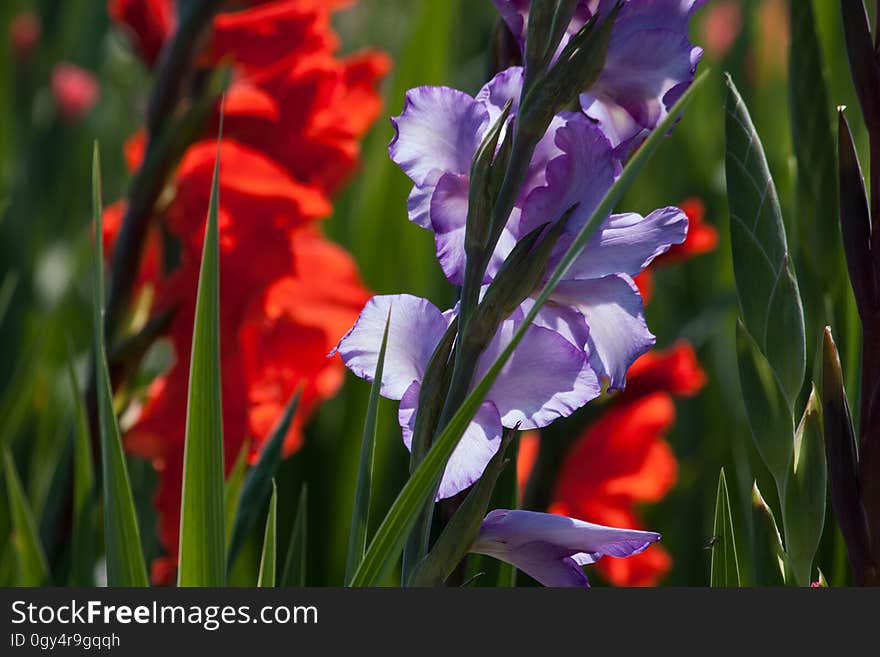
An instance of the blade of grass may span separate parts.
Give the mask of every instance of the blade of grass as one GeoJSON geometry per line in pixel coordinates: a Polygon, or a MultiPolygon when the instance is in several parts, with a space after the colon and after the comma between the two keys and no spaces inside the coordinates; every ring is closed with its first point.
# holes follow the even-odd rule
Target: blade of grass
{"type": "Polygon", "coordinates": [[[226,544],[224,524],[224,468],[219,316],[219,241],[218,227],[220,155],[220,138],[215,162],[199,279],[192,342],[181,507],[178,586],[223,586],[226,581],[226,544]]]}
{"type": "Polygon", "coordinates": [[[500,373],[538,313],[605,217],[611,213],[624,194],[706,79],[708,72],[704,70],[628,162],[621,175],[610,189],[565,253],[509,343],[463,403],[439,435],[422,462],[411,475],[388,512],[373,538],[362,562],[351,581],[350,586],[375,586],[396,560],[420,511],[433,494],[448,460],[465,430],[500,373]]]}
{"type": "Polygon", "coordinates": [[[12,521],[12,542],[18,565],[18,584],[25,586],[40,586],[46,584],[49,576],[47,561],[38,537],[36,526],[31,509],[28,503],[11,454],[7,448],[3,446],[4,467],[8,500],[12,521]]]}
{"type": "Polygon", "coordinates": [[[288,547],[281,583],[282,587],[302,587],[306,585],[307,527],[308,523],[307,512],[307,488],[305,483],[302,488],[297,507],[297,512],[288,547]]]}
{"type": "Polygon", "coordinates": [[[91,586],[93,582],[94,542],[95,538],[94,515],[95,483],[91,446],[87,415],[82,395],[79,388],[73,363],[69,357],[68,366],[71,389],[74,397],[75,415],[73,460],[74,464],[73,528],[71,542],[72,559],[71,576],[71,584],[75,586],[91,586]]]}
{"type": "Polygon", "coordinates": [[[277,500],[277,488],[273,478],[272,485],[272,490],[265,527],[262,554],[257,585],[260,587],[275,587],[276,558],[276,548],[277,540],[276,536],[277,500]]]}
{"type": "Polygon", "coordinates": [[[362,560],[366,547],[374,462],[374,456],[378,423],[378,410],[386,349],[391,316],[391,310],[389,310],[369,399],[362,441],[360,463],[358,472],[348,549],[345,578],[346,583],[350,582],[353,575],[362,560]]]}
{"type": "Polygon", "coordinates": [[[148,582],[130,482],[114,408],[106,353],[104,331],[104,298],[102,226],[100,159],[97,142],[95,143],[93,161],[93,220],[97,237],[94,241],[94,275],[93,330],[97,396],[101,444],[105,536],[108,586],[148,586],[148,582]]]}
{"type": "Polygon", "coordinates": [[[293,395],[268,440],[264,445],[258,463],[247,472],[241,494],[229,545],[227,567],[230,571],[259,514],[271,492],[272,483],[282,459],[282,447],[290,425],[298,407],[302,391],[298,390],[293,395]]]}
{"type": "Polygon", "coordinates": [[[739,587],[741,584],[729,498],[724,469],[720,471],[716,500],[713,532],[717,540],[712,549],[710,583],[711,587],[739,587]]]}

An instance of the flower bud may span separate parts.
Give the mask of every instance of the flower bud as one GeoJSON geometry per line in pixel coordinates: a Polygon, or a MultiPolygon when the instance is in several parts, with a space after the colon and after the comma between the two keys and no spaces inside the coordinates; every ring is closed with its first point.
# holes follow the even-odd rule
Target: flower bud
{"type": "Polygon", "coordinates": [[[87,71],[72,64],[63,62],[56,65],[53,70],[51,80],[51,90],[63,120],[70,124],[78,122],[90,111],[97,101],[99,90],[98,84],[94,77],[87,71]]]}

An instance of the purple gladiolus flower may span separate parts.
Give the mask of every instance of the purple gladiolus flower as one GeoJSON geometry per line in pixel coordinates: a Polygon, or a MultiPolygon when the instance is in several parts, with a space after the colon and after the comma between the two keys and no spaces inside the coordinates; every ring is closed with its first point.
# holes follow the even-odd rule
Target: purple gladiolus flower
{"type": "MultiPolygon", "coordinates": [[[[562,332],[575,346],[587,352],[596,374],[608,378],[611,389],[622,389],[629,365],[655,343],[644,319],[641,298],[632,279],[658,255],[686,238],[687,218],[678,208],[664,208],[644,217],[635,213],[608,216],[553,295],[552,302],[541,310],[539,322],[562,332]]],[[[416,182],[411,197],[421,199],[410,207],[410,219],[435,231],[439,262],[450,281],[461,284],[466,260],[464,240],[468,201],[468,169],[473,153],[490,124],[490,109],[496,118],[513,87],[512,81],[521,82],[521,69],[511,68],[499,75],[474,99],[461,92],[442,87],[423,87],[411,91],[403,113],[394,120],[398,132],[390,147],[391,155],[416,182]],[[461,117],[481,115],[479,122],[461,117]],[[437,167],[449,167],[444,173],[437,167]]],[[[577,204],[550,264],[554,266],[623,170],[611,142],[596,125],[581,113],[564,113],[556,116],[535,151],[528,175],[485,275],[488,283],[520,238],[543,224],[560,219],[567,209],[577,204]]]]}
{"type": "Polygon", "coordinates": [[[622,529],[593,524],[559,515],[520,510],[497,509],[490,512],[483,520],[479,534],[470,551],[491,556],[511,564],[544,585],[552,587],[573,586],[590,586],[581,566],[595,563],[601,556],[625,557],[640,553],[660,538],[660,533],[622,529]]]}
{"type": "MultiPolygon", "coordinates": [[[[488,462],[498,449],[504,427],[541,428],[557,418],[569,415],[600,393],[599,382],[583,351],[555,331],[540,325],[533,325],[527,331],[523,339],[484,400],[449,461],[441,482],[437,499],[449,497],[472,485],[482,474],[488,462]]],[[[453,317],[453,311],[443,313],[427,300],[409,295],[374,296],[366,305],[354,326],[336,347],[346,365],[359,376],[371,381],[376,369],[380,345],[390,309],[389,334],[380,393],[385,397],[400,401],[399,418],[405,444],[409,448],[415,421],[421,383],[431,355],[453,317]]],[[[509,319],[503,323],[479,360],[475,380],[479,380],[512,338],[519,324],[517,319],[509,319]]]]}
{"type": "MultiPolygon", "coordinates": [[[[653,129],[666,115],[668,109],[677,101],[693,80],[696,67],[702,55],[702,49],[692,46],[688,38],[688,26],[691,16],[707,0],[626,0],[614,23],[603,71],[591,88],[581,95],[581,105],[587,115],[596,120],[614,145],[623,154],[628,153],[644,133],[653,129]]],[[[496,7],[520,45],[524,49],[528,21],[529,0],[492,0],[496,7]]],[[[607,14],[619,0],[580,0],[559,49],[593,16],[607,14]]]]}

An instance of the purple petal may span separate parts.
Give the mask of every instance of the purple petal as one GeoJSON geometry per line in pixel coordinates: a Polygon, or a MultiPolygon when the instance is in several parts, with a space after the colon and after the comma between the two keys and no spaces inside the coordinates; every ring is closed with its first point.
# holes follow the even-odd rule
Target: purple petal
{"type": "Polygon", "coordinates": [[[374,296],[368,301],[353,327],[340,341],[331,354],[339,352],[344,362],[356,375],[369,381],[373,381],[386,323],[390,310],[390,321],[381,391],[384,397],[399,400],[414,381],[421,381],[428,361],[447,328],[449,321],[434,305],[424,299],[410,295],[374,296]]]}
{"type": "Polygon", "coordinates": [[[396,132],[389,145],[390,158],[418,185],[433,184],[442,173],[449,172],[465,174],[469,171],[472,158],[488,123],[488,112],[484,106],[465,93],[448,87],[425,86],[411,89],[407,92],[403,110],[400,116],[391,119],[396,132]]]}
{"type": "MultiPolygon", "coordinates": [[[[479,408],[470,424],[463,434],[446,467],[437,495],[438,500],[453,496],[469,487],[479,479],[488,463],[498,450],[503,430],[497,408],[487,400],[479,408]]],[[[398,417],[402,429],[404,444],[411,450],[412,433],[414,429],[420,389],[420,384],[415,381],[401,398],[398,417]]]]}
{"type": "Polygon", "coordinates": [[[621,170],[621,166],[614,154],[610,143],[603,133],[591,122],[581,115],[570,115],[569,119],[555,131],[554,143],[562,153],[549,162],[546,169],[546,183],[532,191],[525,200],[519,230],[522,235],[546,222],[558,220],[562,214],[577,203],[577,208],[569,220],[568,225],[574,233],[585,223],[612,185],[621,170]]]}
{"type": "MultiPolygon", "coordinates": [[[[551,299],[538,312],[532,324],[549,329],[557,333],[580,350],[585,350],[588,344],[589,330],[583,314],[576,308],[555,303],[551,299]]],[[[519,307],[511,319],[522,319],[534,304],[534,298],[528,298],[519,307]]]]}
{"type": "Polygon", "coordinates": [[[492,556],[514,565],[547,586],[585,586],[587,581],[579,566],[595,562],[604,555],[624,557],[642,552],[652,543],[660,539],[660,535],[654,532],[621,529],[594,524],[559,515],[519,510],[495,509],[486,516],[471,551],[492,556]]]}
{"type": "Polygon", "coordinates": [[[528,0],[492,0],[494,5],[519,45],[521,50],[524,50],[526,32],[530,1],[528,0]]]}
{"type": "Polygon", "coordinates": [[[464,176],[446,172],[438,181],[430,205],[431,226],[435,234],[438,260],[444,273],[450,282],[459,285],[463,283],[466,260],[465,247],[465,233],[468,205],[468,179],[464,176]]]}
{"type": "MultiPolygon", "coordinates": [[[[513,427],[518,421],[524,430],[546,426],[559,417],[566,417],[598,395],[601,390],[596,374],[586,361],[584,351],[553,330],[532,324],[486,397],[497,406],[504,427],[513,427]]],[[[503,323],[480,359],[475,378],[476,382],[482,377],[513,337],[517,327],[517,322],[509,320],[503,323]]]]}
{"type": "Polygon", "coordinates": [[[522,67],[516,66],[504,70],[498,73],[488,82],[484,85],[475,97],[477,101],[484,104],[489,114],[489,125],[494,124],[508,100],[512,100],[511,115],[515,115],[518,109],[524,77],[524,71],[522,67]]]}
{"type": "Polygon", "coordinates": [[[435,184],[426,184],[421,186],[414,185],[408,197],[407,202],[408,216],[410,221],[426,229],[431,229],[430,207],[435,188],[435,184]]]}
{"type": "MultiPolygon", "coordinates": [[[[687,216],[679,208],[667,207],[653,212],[645,218],[635,213],[612,215],[605,221],[566,274],[566,279],[579,279],[600,278],[617,273],[625,273],[633,277],[647,267],[654,258],[668,250],[671,245],[683,243],[687,234],[688,222],[687,216]]],[[[557,250],[561,255],[568,246],[570,240],[560,241],[557,250]]]]}
{"type": "MultiPolygon", "coordinates": [[[[581,99],[581,104],[587,114],[598,121],[615,146],[632,144],[642,131],[653,129],[665,116],[675,97],[692,81],[701,50],[692,46],[688,39],[689,18],[704,0],[630,0],[621,11],[613,29],[602,75],[581,99]],[[666,95],[678,88],[670,97],[666,95]]],[[[599,12],[605,12],[614,3],[603,0],[599,12]]]]}
{"type": "Polygon", "coordinates": [[[515,551],[503,553],[491,553],[487,551],[472,550],[482,554],[486,554],[508,563],[525,573],[545,587],[589,587],[589,582],[583,570],[574,558],[567,556],[560,556],[559,552],[555,547],[542,542],[534,542],[515,551]]]}
{"type": "Polygon", "coordinates": [[[634,360],[654,346],[655,338],[649,331],[644,318],[643,303],[637,288],[630,277],[624,274],[618,274],[599,279],[585,280],[565,280],[558,285],[552,296],[553,301],[561,305],[569,305],[578,309],[584,316],[589,329],[588,350],[591,365],[598,374],[608,378],[611,389],[620,390],[625,386],[627,370],[634,360]]]}

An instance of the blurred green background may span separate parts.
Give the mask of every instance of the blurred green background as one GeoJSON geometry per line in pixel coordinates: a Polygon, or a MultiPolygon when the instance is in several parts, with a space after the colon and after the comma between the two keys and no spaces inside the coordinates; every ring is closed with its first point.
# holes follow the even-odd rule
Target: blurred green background
{"type": "MultiPolygon", "coordinates": [[[[6,36],[12,16],[29,9],[43,18],[40,44],[25,62],[12,57],[8,41],[0,59],[0,443],[12,448],[31,503],[46,532],[51,526],[53,495],[69,438],[73,406],[65,369],[69,347],[81,362],[88,354],[90,324],[89,249],[89,169],[91,141],[99,138],[103,154],[105,199],[121,198],[128,182],[120,145],[141,125],[150,78],[122,35],[109,24],[103,0],[9,0],[0,4],[0,27],[6,36]],[[60,121],[48,87],[52,66],[65,59],[92,71],[100,83],[100,102],[83,120],[73,125],[60,121]]],[[[675,564],[664,585],[706,585],[712,520],[719,467],[728,468],[746,582],[766,583],[751,553],[752,518],[749,503],[752,480],[769,481],[753,447],[741,405],[734,342],[736,308],[724,191],[723,70],[731,74],[749,106],[776,180],[791,242],[797,243],[787,79],[788,8],[785,0],[714,0],[697,14],[691,40],[708,48],[701,66],[713,68],[713,77],[621,206],[642,213],[695,196],[706,202],[706,220],[718,229],[721,240],[715,252],[657,272],[647,319],[662,348],[683,337],[693,342],[709,380],[697,398],[677,402],[678,420],[668,438],[680,463],[678,484],[662,502],[643,509],[648,528],[659,530],[675,564]],[[727,21],[706,21],[718,4],[728,5],[727,21]]],[[[432,235],[405,220],[409,180],[388,160],[386,147],[392,133],[387,116],[400,113],[405,89],[422,84],[444,84],[475,93],[486,79],[486,49],[497,15],[488,0],[362,0],[334,17],[344,53],[372,46],[390,54],[395,65],[384,85],[385,111],[364,142],[362,164],[336,203],[335,214],[325,224],[326,233],[354,254],[368,288],[379,293],[406,292],[428,297],[441,307],[449,306],[453,293],[436,264],[432,235]]],[[[320,409],[307,431],[306,447],[285,462],[279,481],[279,542],[285,546],[302,481],[309,487],[309,585],[341,583],[368,384],[350,375],[340,394],[320,409]]],[[[400,442],[395,403],[382,402],[375,478],[380,490],[373,506],[374,523],[382,517],[406,476],[408,455],[400,442]]],[[[831,104],[857,106],[848,72],[837,1],[814,1],[827,68],[831,104]]],[[[149,464],[130,458],[148,559],[157,550],[150,499],[154,478],[149,464]]],[[[834,585],[846,583],[846,563],[832,524],[827,532],[818,563],[834,585]]],[[[0,583],[11,582],[8,508],[0,507],[0,583]]],[[[858,333],[837,331],[845,370],[853,383],[857,373],[858,333]]],[[[258,559],[258,539],[249,548],[252,559],[258,559]]]]}

